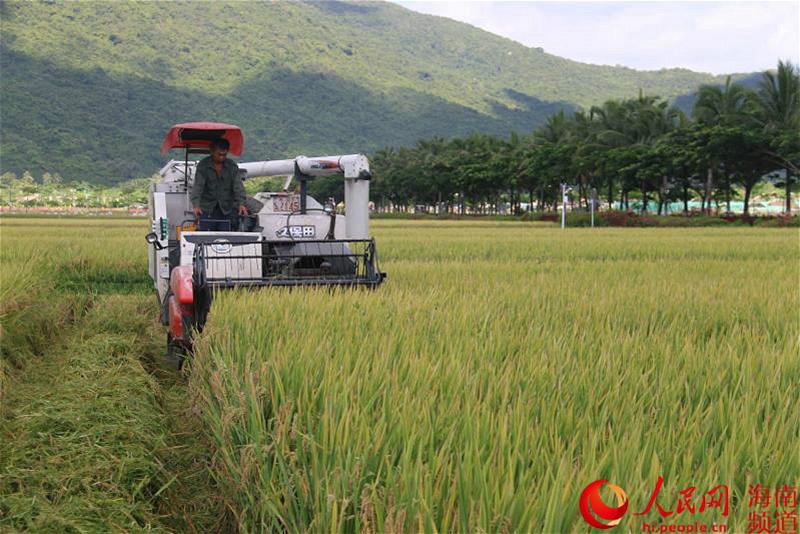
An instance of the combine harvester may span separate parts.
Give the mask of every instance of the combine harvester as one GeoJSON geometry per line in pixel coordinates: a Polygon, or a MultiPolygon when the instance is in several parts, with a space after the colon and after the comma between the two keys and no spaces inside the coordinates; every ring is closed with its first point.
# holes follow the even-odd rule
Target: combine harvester
{"type": "Polygon", "coordinates": [[[207,154],[211,140],[222,137],[230,142],[229,153],[239,156],[243,149],[243,135],[237,126],[219,123],[186,123],[173,126],[167,134],[161,147],[162,155],[171,149],[185,149],[183,161],[171,160],[160,170],[160,179],[150,187],[148,210],[152,231],[147,235],[149,267],[161,308],[161,321],[169,330],[167,340],[168,355],[180,365],[186,352],[191,350],[193,330],[202,331],[216,290],[237,287],[306,286],[355,286],[376,287],[386,278],[379,268],[374,239],[369,236],[369,162],[363,154],[314,157],[299,156],[294,159],[238,163],[242,178],[285,176],[284,191],[256,193],[255,198],[258,211],[230,231],[197,231],[190,196],[197,161],[189,161],[190,154],[207,154]],[[342,173],[344,182],[346,216],[337,214],[332,198],[323,205],[306,194],[309,179],[342,173]],[[299,183],[299,193],[287,192],[292,179],[299,183]]]}

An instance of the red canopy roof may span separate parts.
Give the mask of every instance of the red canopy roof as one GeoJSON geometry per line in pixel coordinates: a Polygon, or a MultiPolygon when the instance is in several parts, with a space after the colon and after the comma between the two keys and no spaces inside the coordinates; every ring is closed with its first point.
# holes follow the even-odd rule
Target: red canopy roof
{"type": "Polygon", "coordinates": [[[243,134],[238,126],[223,123],[207,122],[191,122],[174,125],[166,134],[160,150],[162,155],[172,148],[201,148],[208,147],[211,140],[222,137],[228,140],[230,144],[229,152],[233,155],[240,156],[243,149],[243,134]]]}

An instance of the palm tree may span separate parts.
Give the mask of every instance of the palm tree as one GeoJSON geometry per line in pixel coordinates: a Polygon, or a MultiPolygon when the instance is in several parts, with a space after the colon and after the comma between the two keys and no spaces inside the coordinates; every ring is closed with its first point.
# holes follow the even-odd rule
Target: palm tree
{"type": "Polygon", "coordinates": [[[764,71],[757,96],[758,115],[765,132],[771,137],[769,155],[786,170],[785,184],[786,190],[786,212],[791,214],[791,184],[793,180],[793,174],[798,174],[800,154],[800,69],[789,62],[779,61],[777,72],[764,71]]]}
{"type": "Polygon", "coordinates": [[[558,112],[546,118],[546,123],[538,128],[535,133],[536,140],[554,143],[559,143],[565,141],[570,135],[568,119],[563,109],[558,112]]]}
{"type": "MultiPolygon", "coordinates": [[[[698,97],[693,109],[693,115],[699,124],[710,127],[739,125],[747,121],[748,117],[746,113],[750,100],[750,93],[745,87],[737,83],[731,83],[731,77],[727,76],[725,85],[721,87],[714,85],[702,85],[699,90],[698,97]]],[[[730,162],[720,162],[709,150],[709,159],[706,177],[704,196],[707,200],[709,211],[711,207],[711,193],[713,188],[715,168],[722,163],[728,205],[730,197],[730,180],[729,171],[731,167],[730,162]]]]}
{"type": "MultiPolygon", "coordinates": [[[[613,202],[613,184],[612,173],[607,172],[607,160],[612,153],[618,156],[625,155],[623,159],[617,158],[618,162],[626,160],[626,167],[636,166],[634,155],[653,145],[661,136],[677,127],[684,119],[679,110],[669,106],[667,102],[655,96],[645,96],[641,90],[637,98],[620,101],[610,100],[601,107],[591,107],[589,118],[591,127],[583,146],[584,152],[595,152],[599,159],[597,165],[607,180],[609,207],[613,202]]],[[[640,180],[643,199],[643,209],[647,204],[647,190],[650,185],[647,180],[640,180]]],[[[621,194],[626,195],[633,183],[629,180],[623,180],[621,194]]],[[[666,176],[662,176],[658,186],[662,198],[666,188],[666,176]]],[[[623,174],[632,175],[637,173],[631,171],[623,174]]]]}
{"type": "Polygon", "coordinates": [[[738,124],[745,120],[745,111],[748,105],[750,92],[743,85],[736,83],[731,83],[731,77],[728,75],[724,87],[713,85],[702,85],[699,90],[698,97],[693,109],[693,115],[700,122],[707,125],[725,125],[738,124]]]}
{"type": "Polygon", "coordinates": [[[585,151],[594,151],[598,155],[600,172],[607,181],[607,200],[609,208],[613,208],[613,197],[614,175],[607,167],[608,160],[612,150],[635,142],[624,134],[628,120],[627,114],[622,102],[615,100],[608,100],[601,107],[593,106],[590,111],[590,118],[595,125],[590,141],[583,146],[585,151]]]}

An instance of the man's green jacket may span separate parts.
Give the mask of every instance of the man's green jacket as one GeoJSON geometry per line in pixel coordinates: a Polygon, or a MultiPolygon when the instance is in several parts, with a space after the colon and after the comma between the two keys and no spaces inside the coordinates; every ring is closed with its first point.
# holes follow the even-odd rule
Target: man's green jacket
{"type": "Polygon", "coordinates": [[[194,182],[190,197],[193,207],[200,207],[204,213],[211,214],[218,205],[223,215],[228,215],[245,202],[245,192],[238,166],[230,159],[224,159],[221,176],[218,176],[213,166],[212,159],[208,156],[198,162],[195,175],[194,182]]]}

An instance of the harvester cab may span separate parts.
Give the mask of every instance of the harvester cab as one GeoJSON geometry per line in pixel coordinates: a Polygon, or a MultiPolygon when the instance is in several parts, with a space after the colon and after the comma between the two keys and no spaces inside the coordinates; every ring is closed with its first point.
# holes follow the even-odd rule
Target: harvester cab
{"type": "Polygon", "coordinates": [[[148,209],[151,231],[147,236],[149,270],[160,303],[162,324],[169,327],[168,352],[178,354],[191,349],[193,330],[202,330],[216,291],[236,287],[309,286],[355,286],[376,288],[386,276],[380,271],[374,239],[369,236],[369,185],[371,176],[367,158],[361,154],[315,157],[299,156],[293,159],[237,163],[242,179],[285,176],[284,191],[257,193],[247,204],[252,213],[247,223],[227,231],[199,231],[190,199],[197,162],[190,160],[193,154],[207,154],[212,139],[223,138],[229,141],[229,154],[240,156],[245,142],[238,126],[220,123],[198,122],[174,125],[167,133],[161,147],[162,154],[172,149],[183,149],[183,160],[170,160],[159,172],[159,179],[150,186],[148,209]],[[321,204],[307,194],[307,183],[315,177],[343,174],[345,214],[338,214],[333,201],[321,204]],[[299,184],[299,192],[288,192],[292,179],[299,184]]]}

